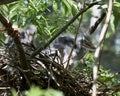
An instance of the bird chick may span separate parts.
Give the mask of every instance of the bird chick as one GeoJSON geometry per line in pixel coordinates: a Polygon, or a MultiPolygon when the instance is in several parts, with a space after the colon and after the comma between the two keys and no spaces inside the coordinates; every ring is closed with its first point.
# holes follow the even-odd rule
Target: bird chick
{"type": "MultiPolygon", "coordinates": [[[[20,40],[22,44],[32,45],[31,44],[33,45],[35,32],[37,31],[37,27],[34,25],[29,25],[23,29],[22,30],[20,33],[20,40]]],[[[7,35],[6,36],[5,44],[10,47],[12,47],[14,45],[14,41],[13,41],[11,36],[7,35]]]]}
{"type": "Polygon", "coordinates": [[[35,32],[37,31],[37,27],[34,25],[29,25],[24,29],[23,30],[21,33],[20,37],[21,43],[28,44],[33,43],[35,32]]]}

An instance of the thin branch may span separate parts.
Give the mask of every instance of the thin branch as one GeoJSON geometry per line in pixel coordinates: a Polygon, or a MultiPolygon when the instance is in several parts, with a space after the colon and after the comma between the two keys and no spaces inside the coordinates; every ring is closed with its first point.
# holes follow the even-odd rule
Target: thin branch
{"type": "Polygon", "coordinates": [[[0,90],[6,90],[11,89],[11,87],[0,87],[0,90]]]}
{"type": "MultiPolygon", "coordinates": [[[[73,51],[76,44],[77,36],[78,38],[79,28],[80,28],[83,17],[83,14],[81,14],[81,17],[79,21],[79,24],[76,30],[74,41],[74,43],[71,49],[70,53],[68,57],[68,60],[66,68],[68,70],[70,66],[69,64],[73,51]]],[[[84,3],[83,5],[85,5],[84,3]]]]}
{"type": "Polygon", "coordinates": [[[112,86],[105,88],[100,88],[99,91],[101,92],[105,92],[103,93],[111,91],[118,92],[120,91],[120,83],[119,83],[117,84],[116,84],[112,86]]]}
{"type": "Polygon", "coordinates": [[[113,3],[114,0],[109,0],[108,12],[106,17],[105,24],[104,24],[102,29],[101,32],[99,39],[99,44],[96,50],[94,56],[95,54],[95,63],[93,69],[93,85],[92,89],[93,91],[92,96],[96,96],[97,94],[97,81],[96,83],[98,76],[98,72],[99,60],[101,48],[102,45],[106,35],[109,23],[112,11],[113,3]]]}
{"type": "Polygon", "coordinates": [[[72,24],[78,17],[89,9],[93,6],[97,4],[99,4],[99,2],[95,2],[91,4],[87,7],[81,10],[80,11],[77,15],[75,15],[72,19],[67,22],[67,24],[66,24],[57,32],[56,33],[46,44],[42,46],[41,44],[41,47],[36,50],[36,51],[32,53],[31,58],[35,57],[35,56],[41,52],[42,50],[47,48],[51,42],[63,32],[68,28],[68,25],[69,27],[71,23],[72,24]]]}
{"type": "MultiPolygon", "coordinates": [[[[74,89],[70,84],[72,84],[70,82],[68,83],[67,84],[68,87],[70,85],[71,87],[69,88],[73,90],[70,91],[75,93],[73,94],[81,94],[79,95],[75,95],[78,96],[91,96],[89,94],[85,95],[84,94],[84,89],[78,82],[78,81],[71,76],[68,71],[61,66],[59,66],[61,65],[57,63],[51,60],[50,60],[42,55],[43,54],[40,54],[42,58],[39,58],[35,57],[36,59],[41,61],[48,70],[50,68],[48,68],[50,65],[51,63],[52,65],[55,69],[57,69],[57,71],[55,70],[51,70],[59,76],[63,75],[61,76],[63,77],[61,78],[66,77],[66,79],[69,79],[75,83],[73,83],[74,89]]],[[[59,78],[56,78],[56,81],[59,83],[57,84],[62,84],[60,82],[62,81],[57,80],[59,78]]]]}

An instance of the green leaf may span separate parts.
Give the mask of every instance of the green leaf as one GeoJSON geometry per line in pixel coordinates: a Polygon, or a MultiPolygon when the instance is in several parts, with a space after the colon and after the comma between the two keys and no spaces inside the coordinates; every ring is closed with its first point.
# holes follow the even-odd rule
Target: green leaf
{"type": "Polygon", "coordinates": [[[45,96],[63,96],[63,93],[60,91],[52,89],[48,89],[47,91],[46,89],[45,96]]]}
{"type": "Polygon", "coordinates": [[[64,8],[64,10],[65,14],[69,14],[71,10],[71,6],[69,2],[67,0],[63,0],[63,3],[62,1],[64,8]]]}
{"type": "Polygon", "coordinates": [[[33,86],[31,88],[26,95],[29,96],[42,96],[44,92],[42,90],[41,91],[39,87],[33,86]]]}
{"type": "Polygon", "coordinates": [[[120,7],[120,2],[114,2],[114,6],[116,7],[120,7]]]}
{"type": "Polygon", "coordinates": [[[51,89],[43,89],[45,90],[38,88],[40,87],[34,86],[33,86],[30,88],[31,89],[25,92],[26,95],[24,96],[64,96],[63,93],[63,92],[57,90],[51,89]]]}
{"type": "Polygon", "coordinates": [[[114,4],[112,18],[111,16],[111,20],[110,24],[111,22],[111,27],[113,31],[113,33],[116,29],[120,20],[119,18],[120,16],[120,9],[119,11],[120,7],[120,3],[119,2],[115,2],[114,4]]]}
{"type": "Polygon", "coordinates": [[[78,10],[76,6],[74,5],[72,5],[72,14],[73,16],[77,14],[78,12],[78,10]]]}
{"type": "Polygon", "coordinates": [[[110,23],[112,31],[115,32],[115,24],[114,23],[115,19],[114,15],[111,15],[111,19],[110,23]]]}
{"type": "Polygon", "coordinates": [[[116,0],[116,1],[120,3],[120,0],[116,0]]]}

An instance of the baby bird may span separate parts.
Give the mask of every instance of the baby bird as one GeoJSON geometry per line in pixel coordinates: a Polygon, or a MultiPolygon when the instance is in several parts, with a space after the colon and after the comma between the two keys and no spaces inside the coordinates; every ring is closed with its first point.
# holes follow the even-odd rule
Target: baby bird
{"type": "Polygon", "coordinates": [[[33,43],[35,32],[37,31],[37,27],[34,25],[29,25],[24,29],[23,30],[21,33],[20,37],[21,43],[28,44],[33,43]]]}
{"type": "MultiPolygon", "coordinates": [[[[33,44],[34,42],[34,36],[36,31],[37,33],[37,27],[34,25],[29,25],[23,29],[20,33],[20,40],[22,44],[29,45],[35,45],[33,44]]],[[[12,47],[14,44],[14,42],[11,37],[7,35],[6,38],[5,43],[7,46],[12,47]]]]}

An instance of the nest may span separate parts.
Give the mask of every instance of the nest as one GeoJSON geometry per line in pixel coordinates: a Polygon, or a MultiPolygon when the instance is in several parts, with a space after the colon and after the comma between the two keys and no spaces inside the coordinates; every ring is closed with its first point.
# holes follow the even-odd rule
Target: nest
{"type": "Polygon", "coordinates": [[[34,84],[44,89],[50,87],[55,88],[53,89],[58,89],[64,92],[65,96],[90,96],[91,85],[90,78],[89,78],[85,76],[81,73],[77,73],[77,76],[73,76],[71,72],[65,69],[63,65],[62,67],[61,64],[59,64],[52,59],[50,58],[52,57],[46,56],[47,55],[41,53],[39,54],[35,57],[31,59],[29,59],[30,55],[29,53],[31,53],[34,51],[32,47],[28,46],[24,47],[25,52],[27,59],[28,64],[29,62],[30,67],[31,68],[27,70],[23,70],[21,66],[21,63],[19,58],[19,54],[16,47],[15,46],[10,48],[5,46],[6,47],[0,48],[0,89],[1,87],[0,96],[4,96],[4,94],[7,94],[7,96],[11,96],[11,92],[10,89],[13,88],[20,93],[21,91],[29,89],[30,86],[28,85],[30,84],[34,84]],[[29,73],[29,78],[26,79],[26,73],[29,73]],[[29,81],[29,84],[28,83],[29,81]]]}

